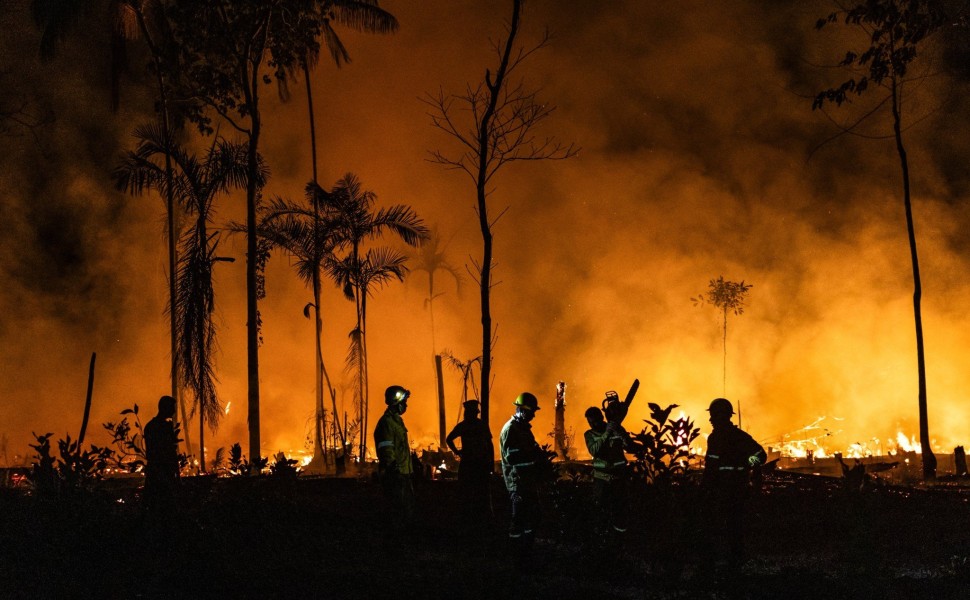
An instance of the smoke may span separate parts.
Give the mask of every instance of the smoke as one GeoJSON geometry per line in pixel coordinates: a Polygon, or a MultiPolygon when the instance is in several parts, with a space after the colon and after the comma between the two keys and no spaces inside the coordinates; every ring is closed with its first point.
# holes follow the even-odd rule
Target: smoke
{"type": "MultiPolygon", "coordinates": [[[[811,109],[811,95],[844,75],[817,67],[839,59],[849,33],[813,29],[815,19],[831,10],[825,2],[664,4],[636,2],[545,2],[527,3],[522,41],[537,40],[544,24],[554,33],[552,43],[524,64],[520,74],[557,108],[541,132],[583,146],[579,157],[566,161],[508,165],[495,180],[490,198],[497,221],[493,317],[498,326],[491,428],[498,430],[519,391],[536,392],[542,408],[533,426],[540,440],[552,427],[555,384],[567,382],[567,426],[584,431],[583,411],[613,388],[622,395],[636,376],[642,384],[627,424],[637,430],[649,402],[678,404],[703,427],[709,399],[723,394],[741,404],[745,428],[767,442],[825,415],[842,432],[828,440],[836,450],[850,443],[916,433],[916,364],[911,271],[898,165],[892,143],[843,136],[817,148],[836,129],[824,115],[811,109]],[[728,316],[725,386],[722,314],[690,301],[718,276],[753,284],[744,314],[728,316]]],[[[73,432],[79,425],[89,352],[99,351],[93,422],[104,422],[137,401],[148,413],[169,386],[163,207],[157,197],[125,198],[112,190],[107,174],[129,140],[130,125],[150,117],[150,92],[136,92],[124,115],[110,115],[97,59],[41,65],[29,55],[37,34],[23,26],[4,44],[29,92],[54,108],[58,122],[40,131],[41,143],[19,137],[3,164],[2,251],[0,422],[13,447],[25,448],[29,431],[73,432]]],[[[450,149],[451,139],[430,127],[420,96],[440,89],[459,93],[492,66],[487,37],[499,38],[507,7],[491,3],[388,2],[381,4],[400,19],[402,31],[392,36],[343,35],[354,61],[340,70],[321,62],[314,79],[322,185],[330,185],[349,170],[378,195],[378,205],[408,203],[444,233],[452,263],[470,263],[482,250],[468,177],[427,162],[428,149],[450,149]]],[[[966,122],[957,80],[940,77],[920,87],[913,113],[930,115],[907,131],[922,279],[931,435],[945,452],[968,439],[967,296],[966,122]]],[[[313,407],[313,327],[301,312],[311,297],[284,256],[274,256],[269,265],[260,358],[263,453],[302,450],[313,407]]],[[[437,416],[425,274],[376,292],[369,302],[372,420],[380,413],[383,387],[398,383],[414,391],[406,419],[412,437],[424,448],[437,439],[437,416]]],[[[244,242],[229,236],[221,251],[238,259],[217,269],[220,395],[232,407],[208,449],[246,441],[244,242]]],[[[299,197],[311,170],[305,104],[300,94],[284,105],[266,90],[264,154],[274,174],[266,194],[299,197]]],[[[436,347],[468,360],[481,352],[477,289],[468,284],[459,296],[445,279],[435,305],[436,347]]],[[[324,354],[332,378],[351,383],[342,368],[354,311],[336,288],[325,289],[324,354]]],[[[448,425],[458,419],[461,375],[445,366],[448,425]]],[[[218,220],[241,219],[244,199],[238,194],[220,201],[218,220]]],[[[868,102],[861,98],[848,108],[827,110],[835,120],[845,119],[868,102]]],[[[349,392],[343,408],[354,415],[349,392]]]]}

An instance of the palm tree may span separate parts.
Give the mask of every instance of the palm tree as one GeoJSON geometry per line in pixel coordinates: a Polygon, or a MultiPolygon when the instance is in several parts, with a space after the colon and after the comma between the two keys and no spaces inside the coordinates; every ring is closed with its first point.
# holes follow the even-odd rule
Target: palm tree
{"type": "Polygon", "coordinates": [[[374,285],[382,285],[394,277],[403,278],[405,257],[401,254],[387,249],[369,250],[362,255],[362,245],[368,239],[378,238],[389,230],[411,246],[417,246],[428,237],[429,231],[413,209],[405,205],[396,205],[373,212],[372,207],[377,195],[361,189],[361,185],[355,174],[349,173],[336,183],[330,194],[330,206],[338,249],[347,253],[344,257],[331,263],[330,270],[347,298],[355,300],[357,321],[355,329],[351,333],[351,348],[347,362],[357,369],[356,393],[361,425],[360,430],[359,457],[362,462],[366,457],[367,410],[368,405],[366,335],[366,299],[374,285]]]}
{"type": "MultiPolygon", "coordinates": [[[[334,22],[360,32],[386,34],[397,32],[398,23],[394,16],[379,7],[376,0],[315,0],[319,3],[318,12],[302,14],[301,27],[297,28],[313,39],[322,38],[331,57],[338,68],[351,61],[350,55],[332,26],[334,22]]],[[[280,96],[286,100],[288,96],[287,82],[297,74],[292,67],[297,66],[304,79],[306,90],[311,143],[312,182],[318,181],[316,131],[311,80],[311,72],[317,63],[319,56],[319,45],[308,44],[301,49],[305,52],[294,62],[290,64],[285,77],[278,77],[280,96]]]]}
{"type": "Polygon", "coordinates": [[[334,426],[342,441],[346,446],[346,434],[340,427],[336,405],[336,394],[323,359],[322,348],[322,330],[320,274],[325,264],[333,263],[333,253],[336,241],[332,224],[322,216],[321,212],[327,210],[329,194],[311,182],[306,189],[306,206],[281,199],[273,200],[263,211],[259,227],[259,235],[295,258],[297,274],[312,289],[313,301],[305,306],[303,314],[309,318],[312,307],[315,315],[315,367],[316,381],[314,441],[314,456],[307,469],[320,468],[325,460],[325,443],[326,413],[324,399],[324,384],[333,403],[334,426]]]}
{"type": "Polygon", "coordinates": [[[214,432],[223,413],[215,390],[214,357],[216,347],[216,329],[212,316],[214,311],[213,268],[216,262],[233,260],[217,256],[219,231],[210,232],[215,197],[234,188],[244,187],[248,176],[246,168],[247,147],[216,138],[202,161],[174,141],[175,133],[152,125],[136,129],[135,135],[139,140],[136,149],[128,153],[114,174],[119,189],[138,194],[149,188],[157,189],[174,197],[182,209],[195,217],[193,224],[181,237],[177,292],[174,305],[169,308],[178,331],[176,365],[181,379],[196,399],[193,414],[199,412],[199,452],[200,470],[205,471],[204,433],[206,421],[214,432]],[[159,164],[160,157],[171,160],[173,171],[159,164]]]}
{"type": "Polygon", "coordinates": [[[432,342],[432,363],[439,393],[438,403],[439,411],[439,442],[441,447],[445,447],[445,412],[443,386],[440,371],[440,360],[436,347],[434,309],[434,300],[444,293],[435,291],[435,272],[441,270],[451,274],[455,281],[457,292],[461,289],[462,278],[457,268],[450,264],[445,255],[446,244],[442,243],[439,231],[435,227],[427,241],[411,254],[413,270],[426,272],[428,276],[428,295],[424,302],[425,306],[429,310],[432,342]]]}
{"type": "Polygon", "coordinates": [[[350,346],[347,359],[347,369],[356,373],[354,389],[356,394],[361,425],[361,433],[358,452],[361,462],[366,458],[366,442],[368,397],[369,387],[367,353],[366,320],[367,298],[372,295],[375,288],[382,287],[394,278],[403,281],[408,270],[405,264],[407,256],[391,248],[368,249],[363,256],[351,254],[331,264],[330,269],[339,285],[344,291],[346,297],[356,303],[356,326],[350,333],[350,346]]]}
{"type": "MultiPolygon", "coordinates": [[[[158,0],[110,0],[107,4],[107,13],[111,20],[110,43],[111,107],[116,111],[120,104],[120,76],[126,69],[126,40],[142,38],[149,50],[158,93],[158,110],[164,132],[171,132],[170,86],[167,79],[175,72],[172,41],[164,12],[158,0]]],[[[68,0],[31,0],[31,11],[36,25],[41,30],[40,53],[42,59],[49,60],[57,54],[60,45],[72,30],[79,27],[85,12],[93,9],[91,3],[68,0]]],[[[169,306],[174,305],[176,301],[178,227],[174,200],[169,186],[165,197],[166,205],[169,264],[169,306]]],[[[170,319],[171,395],[177,398],[183,421],[187,420],[185,405],[181,396],[176,361],[177,349],[177,327],[172,314],[170,319]]],[[[190,431],[185,427],[184,432],[187,453],[191,455],[190,431]]],[[[170,179],[172,170],[171,158],[165,157],[166,174],[170,179]]]]}

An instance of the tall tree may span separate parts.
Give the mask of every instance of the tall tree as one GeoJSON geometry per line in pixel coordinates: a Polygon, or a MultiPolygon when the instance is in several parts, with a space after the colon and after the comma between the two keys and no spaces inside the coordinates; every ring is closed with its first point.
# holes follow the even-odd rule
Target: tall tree
{"type": "Polygon", "coordinates": [[[265,249],[260,247],[257,238],[257,205],[261,187],[259,149],[262,132],[261,94],[263,86],[285,78],[297,59],[308,54],[307,48],[317,44],[312,31],[304,27],[307,20],[318,8],[315,0],[296,0],[291,2],[252,0],[162,0],[171,19],[173,37],[179,50],[179,64],[184,65],[179,78],[181,96],[192,100],[208,109],[191,111],[189,116],[203,132],[211,132],[212,112],[243,135],[248,145],[246,200],[247,254],[246,278],[247,300],[247,357],[250,464],[258,465],[260,456],[260,406],[258,357],[260,320],[257,301],[261,292],[260,268],[265,258],[265,249]]]}
{"type": "MultiPolygon", "coordinates": [[[[333,26],[334,22],[360,32],[385,34],[396,32],[398,24],[394,16],[380,8],[377,0],[317,0],[318,11],[308,11],[298,16],[302,19],[296,29],[303,32],[307,43],[296,49],[303,52],[294,59],[282,61],[288,68],[284,77],[278,79],[280,95],[285,101],[289,97],[288,80],[300,73],[304,78],[310,139],[312,182],[318,183],[317,134],[311,79],[311,73],[318,60],[320,47],[315,40],[322,38],[331,57],[338,68],[352,60],[333,26]]],[[[325,429],[325,415],[322,386],[325,378],[333,403],[336,399],[323,362],[321,343],[322,320],[320,298],[321,281],[319,268],[312,271],[310,285],[314,295],[314,302],[307,306],[313,309],[317,343],[317,405],[315,431],[319,433],[325,429]]],[[[315,456],[306,469],[315,468],[324,457],[322,444],[315,441],[315,456]]],[[[320,228],[320,202],[313,201],[313,230],[317,232],[320,228]]],[[[342,440],[344,435],[334,412],[334,425],[342,440]]]]}
{"type": "Polygon", "coordinates": [[[215,299],[213,284],[213,268],[216,262],[233,260],[216,255],[219,232],[211,230],[215,197],[245,185],[248,174],[246,167],[247,149],[245,145],[235,144],[216,138],[201,160],[175,141],[175,132],[164,132],[158,125],[137,128],[135,134],[139,141],[135,150],[129,152],[115,172],[116,183],[120,189],[137,194],[147,189],[155,189],[173,196],[183,210],[194,216],[193,224],[182,234],[177,297],[172,309],[178,332],[176,363],[182,381],[195,399],[194,411],[199,413],[199,452],[200,470],[205,471],[204,437],[206,422],[214,432],[222,413],[215,387],[214,363],[216,347],[216,328],[213,318],[215,299]],[[169,159],[175,168],[169,171],[169,159]]]}
{"type": "Polygon", "coordinates": [[[936,477],[937,460],[930,447],[923,331],[921,308],[922,291],[917,244],[911,198],[910,170],[903,133],[907,129],[903,122],[905,92],[915,79],[910,69],[927,39],[942,28],[946,21],[942,4],[936,0],[868,0],[832,13],[816,23],[818,29],[840,21],[863,30],[865,43],[861,52],[848,51],[839,65],[860,74],[846,80],[838,86],[821,91],[814,98],[813,109],[820,109],[831,103],[840,106],[874,88],[883,94],[875,108],[867,111],[852,124],[841,129],[840,133],[854,133],[860,123],[876,114],[888,104],[892,125],[892,134],[899,162],[914,285],[913,300],[916,340],[918,383],[918,406],[923,475],[928,481],[936,477]]]}
{"type": "Polygon", "coordinates": [[[314,455],[306,470],[322,470],[325,465],[325,448],[326,414],[324,398],[325,387],[333,405],[333,422],[335,431],[346,446],[346,436],[340,424],[336,407],[336,394],[324,362],[322,349],[321,274],[325,266],[333,263],[335,259],[333,254],[337,240],[334,228],[327,215],[329,194],[311,182],[306,189],[306,204],[299,204],[283,199],[275,199],[264,209],[259,228],[259,234],[295,258],[295,266],[298,275],[312,290],[313,300],[304,307],[304,315],[309,318],[311,308],[315,318],[315,348],[314,357],[316,385],[315,400],[314,455]]]}
{"type": "Polygon", "coordinates": [[[726,379],[727,333],[728,313],[732,311],[737,317],[743,313],[747,293],[753,285],[745,284],[743,280],[739,282],[725,281],[722,275],[715,280],[709,280],[709,292],[690,299],[696,304],[709,304],[722,311],[722,318],[723,334],[722,338],[723,352],[722,386],[722,395],[726,395],[726,379]]]}
{"type": "Polygon", "coordinates": [[[476,194],[476,208],[483,245],[482,260],[474,265],[480,292],[482,334],[481,398],[482,418],[488,425],[494,331],[490,299],[493,264],[493,229],[501,213],[494,217],[489,214],[489,184],[503,166],[513,161],[559,160],[574,156],[579,150],[571,144],[565,145],[551,138],[537,139],[535,128],[553,112],[554,106],[538,100],[536,92],[526,88],[523,82],[513,83],[508,79],[528,57],[548,43],[548,33],[534,47],[516,49],[516,39],[519,32],[522,0],[513,0],[511,17],[504,42],[492,45],[497,57],[496,71],[486,69],[483,80],[476,85],[468,85],[465,92],[459,95],[446,94],[443,90],[423,98],[430,108],[431,123],[458,142],[459,149],[453,152],[432,151],[431,160],[451,169],[463,171],[474,183],[476,194]]]}
{"type": "Polygon", "coordinates": [[[346,297],[354,301],[356,308],[356,326],[351,333],[351,346],[347,364],[357,372],[357,379],[355,385],[360,423],[359,457],[362,462],[366,457],[366,443],[368,427],[368,397],[366,319],[367,298],[375,286],[381,286],[395,277],[402,280],[406,271],[404,264],[406,257],[401,253],[385,248],[362,250],[366,239],[375,239],[390,231],[410,246],[418,246],[430,233],[423,221],[412,208],[405,205],[397,205],[373,211],[376,194],[361,188],[360,180],[350,172],[336,183],[330,193],[332,212],[332,222],[343,257],[332,264],[331,269],[339,286],[343,289],[346,297]]]}

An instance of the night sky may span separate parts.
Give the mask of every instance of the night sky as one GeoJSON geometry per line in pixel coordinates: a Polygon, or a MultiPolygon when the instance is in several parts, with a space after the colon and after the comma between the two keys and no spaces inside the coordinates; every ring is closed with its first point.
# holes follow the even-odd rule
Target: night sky
{"type": "MultiPolygon", "coordinates": [[[[567,381],[567,423],[582,436],[584,410],[613,388],[622,394],[635,376],[642,384],[627,427],[637,430],[649,402],[678,404],[707,431],[705,407],[722,391],[722,331],[719,310],[690,302],[716,277],[753,284],[744,315],[728,317],[727,397],[742,403],[744,427],[767,445],[817,419],[834,433],[822,442],[832,452],[857,442],[887,451],[898,432],[917,435],[917,382],[911,270],[898,162],[892,140],[844,136],[821,144],[871,105],[879,90],[844,107],[812,111],[812,95],[847,77],[832,66],[860,37],[842,25],[815,31],[814,21],[834,9],[828,1],[727,0],[722,2],[527,1],[520,41],[529,46],[549,27],[552,43],[523,65],[519,75],[556,109],[539,132],[582,147],[572,160],[509,164],[495,179],[490,199],[494,213],[509,208],[496,227],[493,431],[508,417],[515,394],[532,390],[542,406],[534,425],[539,440],[552,430],[555,384],[567,381]]],[[[37,127],[0,126],[0,426],[10,462],[27,452],[32,432],[76,435],[81,420],[90,352],[99,353],[90,442],[107,443],[100,425],[134,402],[149,409],[168,388],[167,260],[163,202],[156,194],[131,198],[114,190],[109,174],[133,143],[132,127],[150,121],[152,90],[135,47],[117,114],[110,110],[103,24],[95,13],[51,61],[41,62],[26,0],[15,0],[0,18],[0,110],[23,106],[37,127]]],[[[339,69],[323,58],[313,75],[322,183],[328,186],[350,171],[378,196],[378,205],[408,203],[448,241],[448,257],[459,268],[481,254],[473,186],[467,177],[429,162],[429,150],[454,150],[453,140],[431,126],[423,96],[440,90],[460,93],[496,63],[488,40],[502,37],[511,2],[386,0],[380,4],[400,21],[400,32],[385,37],[338,30],[354,61],[339,69]]],[[[959,60],[940,38],[927,48],[923,69],[936,75],[912,87],[905,113],[922,277],[931,438],[942,452],[970,441],[970,305],[969,108],[964,76],[950,67],[959,60]]],[[[263,453],[303,450],[313,407],[313,327],[301,311],[311,298],[284,255],[273,255],[268,270],[260,366],[263,453]]],[[[438,435],[425,274],[378,291],[369,303],[372,421],[382,412],[382,388],[394,382],[414,390],[406,418],[414,442],[426,448],[438,435]]],[[[238,260],[217,266],[220,396],[231,408],[208,448],[246,441],[245,256],[242,236],[224,240],[223,252],[238,260]]],[[[261,149],[272,174],[264,195],[299,198],[310,175],[309,136],[301,81],[283,104],[271,86],[263,89],[265,132],[261,149]]],[[[466,360],[481,352],[477,289],[466,274],[459,295],[452,279],[439,271],[442,296],[435,301],[437,347],[466,360]]],[[[326,288],[324,359],[340,380],[354,308],[332,286],[326,288]]],[[[217,202],[217,224],[243,218],[243,191],[217,202]]],[[[461,375],[446,371],[449,426],[457,420],[461,375]]],[[[877,117],[862,130],[871,137],[891,135],[890,121],[877,117]]]]}

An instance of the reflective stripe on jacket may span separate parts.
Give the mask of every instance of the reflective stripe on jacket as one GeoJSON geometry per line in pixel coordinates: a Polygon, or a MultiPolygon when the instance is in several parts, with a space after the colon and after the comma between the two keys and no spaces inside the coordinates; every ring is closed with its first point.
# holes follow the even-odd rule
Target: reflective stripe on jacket
{"type": "Polygon", "coordinates": [[[626,432],[620,427],[620,431],[615,433],[605,429],[601,432],[591,428],[585,432],[585,441],[591,456],[594,469],[594,477],[610,480],[612,474],[616,474],[627,465],[624,448],[627,444],[626,432]]]}
{"type": "Polygon", "coordinates": [[[516,414],[503,427],[500,434],[500,448],[503,477],[508,491],[516,491],[521,486],[528,486],[535,485],[537,481],[536,473],[537,463],[541,450],[535,439],[531,429],[531,425],[516,414]]]}
{"type": "Polygon", "coordinates": [[[708,439],[708,446],[705,460],[704,483],[708,485],[716,484],[735,485],[747,485],[747,473],[754,467],[764,464],[767,456],[762,446],[755,441],[751,436],[731,423],[715,427],[708,439]]]}
{"type": "Polygon", "coordinates": [[[403,474],[412,474],[411,452],[407,434],[407,429],[401,416],[389,408],[378,421],[374,433],[375,445],[381,471],[393,470],[403,474]]]}

